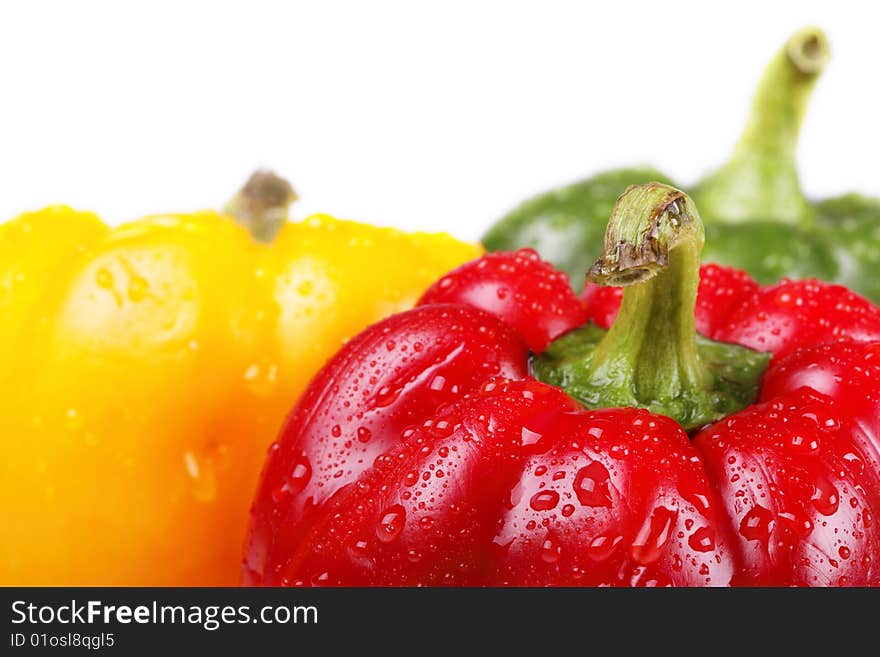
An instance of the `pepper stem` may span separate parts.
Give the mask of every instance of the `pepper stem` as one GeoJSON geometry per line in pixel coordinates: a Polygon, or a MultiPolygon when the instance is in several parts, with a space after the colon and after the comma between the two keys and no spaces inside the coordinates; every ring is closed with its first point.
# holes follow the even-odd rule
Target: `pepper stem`
{"type": "Polygon", "coordinates": [[[591,325],[560,338],[533,361],[533,372],[540,380],[560,386],[589,407],[630,406],[643,407],[676,419],[687,429],[697,428],[751,404],[757,394],[757,385],[769,356],[742,347],[712,342],[696,334],[695,309],[699,280],[700,255],[704,238],[703,226],[692,200],[678,189],[658,183],[629,187],[616,202],[606,231],[603,252],[588,274],[588,279],[596,283],[625,286],[622,303],[616,321],[606,333],[591,325]]]}
{"type": "Polygon", "coordinates": [[[697,185],[691,193],[705,216],[724,221],[740,223],[752,220],[770,220],[794,225],[807,224],[813,220],[813,212],[801,190],[796,165],[796,150],[800,128],[812,91],[831,55],[827,39],[822,30],[811,26],[795,33],[768,65],[755,95],[749,120],[728,162],[697,185]]]}
{"type": "Polygon", "coordinates": [[[224,207],[224,212],[232,216],[242,225],[248,229],[255,240],[262,242],[271,242],[288,219],[289,206],[299,198],[288,181],[272,172],[265,170],[257,170],[250,177],[242,188],[224,207]]]}
{"type": "Polygon", "coordinates": [[[705,378],[697,351],[694,311],[699,280],[699,256],[703,246],[703,228],[692,202],[682,191],[658,183],[628,188],[616,203],[606,232],[603,252],[588,274],[588,279],[596,283],[626,286],[617,320],[597,347],[594,363],[597,376],[616,376],[623,385],[634,388],[638,398],[659,399],[672,392],[676,396],[694,389],[702,389],[705,378]]]}

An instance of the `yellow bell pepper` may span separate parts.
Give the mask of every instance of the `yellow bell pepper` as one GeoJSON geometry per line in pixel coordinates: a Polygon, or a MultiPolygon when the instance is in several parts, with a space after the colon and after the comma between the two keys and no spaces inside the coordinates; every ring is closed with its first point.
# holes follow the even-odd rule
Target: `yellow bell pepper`
{"type": "MultiPolygon", "coordinates": [[[[23,215],[0,226],[0,501],[3,535],[0,545],[0,585],[234,585],[238,582],[241,547],[251,498],[265,451],[288,411],[311,376],[345,339],[386,315],[412,306],[422,291],[444,272],[480,254],[480,247],[440,234],[412,234],[317,215],[300,223],[277,222],[278,212],[292,197],[288,195],[272,220],[251,226],[264,237],[280,227],[272,242],[260,243],[231,217],[214,211],[149,217],[111,230],[94,215],[59,206],[23,215]]],[[[231,206],[247,217],[247,197],[231,206]]]]}

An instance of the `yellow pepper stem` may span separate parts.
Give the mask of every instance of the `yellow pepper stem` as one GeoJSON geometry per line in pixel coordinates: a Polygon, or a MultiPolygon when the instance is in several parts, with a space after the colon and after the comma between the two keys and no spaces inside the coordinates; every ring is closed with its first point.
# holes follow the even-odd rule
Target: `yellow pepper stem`
{"type": "Polygon", "coordinates": [[[289,206],[299,198],[291,185],[287,180],[268,170],[257,170],[250,177],[243,187],[225,206],[224,212],[235,218],[238,222],[249,230],[254,239],[261,242],[271,242],[288,219],[289,206]]]}

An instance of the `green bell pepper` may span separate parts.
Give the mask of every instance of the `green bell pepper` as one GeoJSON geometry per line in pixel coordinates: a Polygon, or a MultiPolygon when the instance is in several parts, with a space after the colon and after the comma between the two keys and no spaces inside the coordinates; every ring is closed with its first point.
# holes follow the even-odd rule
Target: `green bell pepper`
{"type": "MultiPolygon", "coordinates": [[[[829,58],[829,47],[823,31],[808,27],[794,34],[768,65],[757,90],[749,120],[728,162],[687,191],[701,210],[708,240],[703,260],[743,268],[761,283],[772,283],[783,277],[820,279],[839,282],[880,303],[880,200],[852,194],[817,202],[808,201],[801,190],[796,165],[797,138],[810,95],[829,58]]],[[[600,252],[607,219],[617,199],[628,186],[650,182],[676,184],[654,168],[617,169],[531,198],[502,218],[483,236],[483,243],[490,252],[530,247],[568,273],[577,286],[600,252]]]]}

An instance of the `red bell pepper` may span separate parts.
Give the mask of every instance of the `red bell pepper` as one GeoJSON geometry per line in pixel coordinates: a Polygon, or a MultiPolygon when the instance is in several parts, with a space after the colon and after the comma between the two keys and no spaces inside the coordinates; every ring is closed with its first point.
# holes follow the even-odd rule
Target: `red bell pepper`
{"type": "Polygon", "coordinates": [[[252,510],[243,571],[243,583],[255,585],[880,585],[880,397],[880,309],[839,286],[807,280],[761,288],[740,271],[698,267],[703,227],[689,198],[674,188],[653,184],[629,189],[619,200],[609,224],[603,255],[589,274],[591,280],[626,288],[588,288],[586,304],[572,293],[566,278],[529,251],[489,255],[460,267],[433,285],[416,308],[376,323],[346,345],[314,379],[271,448],[252,510]]]}

